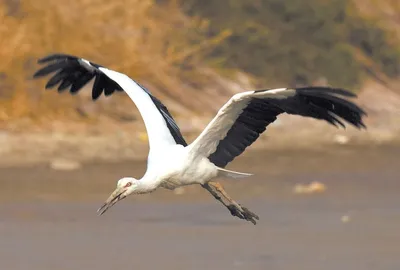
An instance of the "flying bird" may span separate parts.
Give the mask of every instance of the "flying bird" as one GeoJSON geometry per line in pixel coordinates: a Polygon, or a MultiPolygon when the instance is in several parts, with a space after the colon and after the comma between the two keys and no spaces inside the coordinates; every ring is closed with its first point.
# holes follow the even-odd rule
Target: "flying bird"
{"type": "Polygon", "coordinates": [[[256,224],[259,217],[248,209],[233,200],[216,179],[222,177],[234,179],[248,177],[252,174],[229,170],[224,167],[245,151],[265,131],[267,126],[275,121],[279,115],[284,113],[324,120],[330,124],[344,128],[346,122],[358,128],[366,128],[361,118],[367,114],[358,106],[345,98],[353,98],[357,95],[343,89],[326,87],[281,88],[241,92],[232,96],[222,107],[197,138],[190,145],[184,139],[176,122],[164,104],[139,83],[124,74],[75,56],[63,54],[51,54],[37,61],[45,65],[34,74],[35,78],[54,73],[45,86],[46,89],[57,87],[58,93],[68,89],[71,94],[77,93],[90,81],[94,78],[92,90],[92,99],[97,100],[102,94],[109,96],[116,92],[125,92],[134,103],[141,114],[148,134],[149,148],[146,171],[142,178],[124,177],[118,180],[115,190],[98,210],[100,216],[111,207],[129,195],[149,193],[159,188],[174,189],[181,186],[197,184],[205,189],[228,209],[232,215],[256,224]]]}

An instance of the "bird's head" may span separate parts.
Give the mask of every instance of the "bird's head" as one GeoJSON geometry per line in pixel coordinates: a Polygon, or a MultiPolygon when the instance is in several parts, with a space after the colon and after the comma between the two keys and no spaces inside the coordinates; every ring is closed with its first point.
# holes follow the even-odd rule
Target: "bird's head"
{"type": "Polygon", "coordinates": [[[105,202],[97,211],[100,215],[104,214],[106,211],[118,202],[122,200],[132,193],[138,193],[140,188],[140,181],[134,178],[126,177],[119,180],[118,180],[116,189],[114,191],[105,202]]]}

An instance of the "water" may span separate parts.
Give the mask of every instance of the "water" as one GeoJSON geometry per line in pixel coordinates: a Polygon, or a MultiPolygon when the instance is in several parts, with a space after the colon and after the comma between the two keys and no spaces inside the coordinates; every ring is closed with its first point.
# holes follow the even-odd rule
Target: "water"
{"type": "Polygon", "coordinates": [[[95,212],[114,187],[114,182],[120,174],[139,174],[143,169],[143,163],[89,164],[79,171],[69,172],[52,171],[45,166],[2,169],[2,202],[0,206],[0,268],[9,270],[120,269],[282,269],[311,270],[316,269],[333,270],[400,269],[400,195],[400,172],[396,160],[400,150],[391,148],[367,150],[336,153],[289,153],[261,158],[258,154],[250,154],[231,167],[259,173],[254,178],[226,184],[227,190],[244,205],[260,216],[260,221],[256,226],[232,217],[226,210],[201,189],[194,187],[178,196],[169,191],[160,191],[152,194],[125,200],[99,218],[95,212]],[[324,194],[298,195],[291,191],[296,182],[322,181],[328,188],[324,194]]]}

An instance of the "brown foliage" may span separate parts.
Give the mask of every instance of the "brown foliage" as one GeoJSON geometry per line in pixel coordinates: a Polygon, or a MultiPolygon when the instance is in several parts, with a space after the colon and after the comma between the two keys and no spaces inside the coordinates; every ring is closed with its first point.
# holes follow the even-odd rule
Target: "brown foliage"
{"type": "Polygon", "coordinates": [[[207,24],[202,21],[186,19],[175,0],[167,1],[162,6],[156,5],[154,0],[127,0],[115,1],[93,0],[65,1],[45,1],[25,0],[14,14],[8,14],[7,2],[0,0],[0,36],[5,38],[0,38],[0,87],[1,101],[0,118],[4,120],[17,117],[34,117],[41,114],[48,117],[77,116],[75,109],[77,98],[66,95],[61,99],[57,98],[56,93],[46,93],[42,90],[44,83],[31,80],[34,69],[38,68],[35,60],[50,53],[58,52],[77,55],[128,74],[139,81],[144,78],[159,89],[172,89],[179,86],[182,72],[194,66],[201,57],[200,53],[230,34],[226,32],[212,39],[203,40],[202,32],[207,29],[207,24]]]}
{"type": "Polygon", "coordinates": [[[390,31],[391,35],[390,36],[395,44],[400,44],[400,1],[396,0],[352,0],[360,13],[365,17],[369,19],[372,19],[378,23],[382,27],[390,31]]]}

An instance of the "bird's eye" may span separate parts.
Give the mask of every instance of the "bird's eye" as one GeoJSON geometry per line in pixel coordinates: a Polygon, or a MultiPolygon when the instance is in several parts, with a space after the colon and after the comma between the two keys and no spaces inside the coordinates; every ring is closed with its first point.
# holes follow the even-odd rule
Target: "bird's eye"
{"type": "Polygon", "coordinates": [[[129,187],[133,184],[130,182],[129,182],[125,185],[125,188],[129,187]]]}

